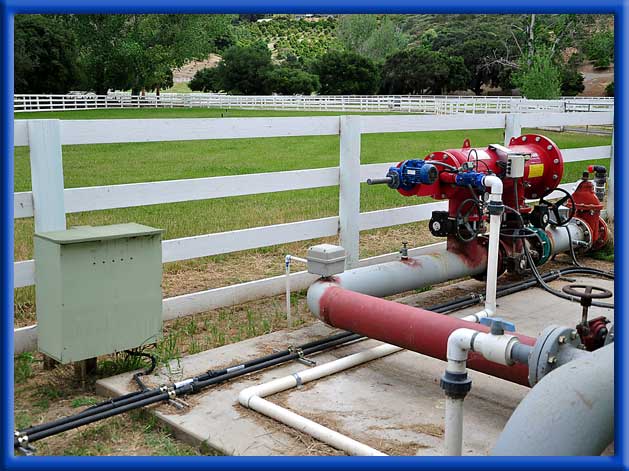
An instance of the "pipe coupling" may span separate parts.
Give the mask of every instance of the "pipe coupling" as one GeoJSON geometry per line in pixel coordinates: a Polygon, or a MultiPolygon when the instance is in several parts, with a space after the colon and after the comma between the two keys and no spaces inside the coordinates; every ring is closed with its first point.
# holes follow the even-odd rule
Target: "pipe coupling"
{"type": "Polygon", "coordinates": [[[472,381],[468,376],[467,372],[459,373],[452,373],[446,370],[440,381],[440,386],[446,395],[447,396],[453,399],[464,399],[467,394],[471,389],[472,381]]]}

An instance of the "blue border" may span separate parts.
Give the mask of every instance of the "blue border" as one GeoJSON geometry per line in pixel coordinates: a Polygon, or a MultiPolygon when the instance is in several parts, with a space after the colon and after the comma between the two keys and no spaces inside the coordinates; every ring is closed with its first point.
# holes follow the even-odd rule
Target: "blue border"
{"type": "Polygon", "coordinates": [[[599,469],[629,469],[627,430],[628,416],[626,391],[628,368],[626,361],[628,330],[624,317],[626,294],[629,290],[622,268],[629,265],[625,244],[627,236],[627,222],[624,214],[627,191],[622,185],[616,185],[615,204],[616,276],[615,287],[616,317],[616,375],[615,388],[616,402],[615,457],[499,458],[393,457],[384,459],[324,457],[312,458],[180,457],[50,457],[14,458],[13,453],[13,221],[13,15],[23,13],[314,13],[609,13],[615,14],[615,94],[615,174],[617,183],[627,174],[629,153],[626,137],[629,130],[624,118],[627,107],[627,85],[624,79],[628,74],[629,26],[626,0],[562,0],[550,2],[542,0],[479,0],[427,0],[420,3],[401,0],[330,0],[292,1],[268,0],[263,4],[255,0],[219,0],[209,3],[187,0],[172,2],[162,0],[0,0],[0,44],[2,55],[0,83],[1,122],[1,215],[0,252],[2,293],[1,342],[2,361],[0,426],[2,430],[2,440],[0,448],[1,464],[4,469],[79,469],[89,467],[93,469],[146,469],[156,467],[202,467],[271,470],[295,468],[313,470],[323,467],[363,469],[375,469],[380,467],[409,469],[418,467],[467,470],[549,468],[556,470],[599,469]]]}

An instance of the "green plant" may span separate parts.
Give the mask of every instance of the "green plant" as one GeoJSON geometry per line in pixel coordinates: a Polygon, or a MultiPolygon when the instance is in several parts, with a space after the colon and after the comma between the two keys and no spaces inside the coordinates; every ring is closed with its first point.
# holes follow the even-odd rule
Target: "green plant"
{"type": "Polygon", "coordinates": [[[71,403],[71,407],[75,408],[87,406],[91,406],[99,402],[95,399],[91,397],[78,397],[74,399],[73,399],[71,403]]]}
{"type": "Polygon", "coordinates": [[[614,35],[613,30],[609,29],[609,30],[600,31],[593,34],[585,44],[585,49],[587,56],[593,63],[594,67],[601,68],[606,68],[610,66],[614,59],[614,35]]]}
{"type": "Polygon", "coordinates": [[[554,99],[560,97],[561,93],[561,75],[559,70],[553,61],[551,52],[541,48],[533,57],[529,65],[525,60],[521,61],[520,69],[514,74],[513,81],[519,88],[523,96],[530,99],[554,99]]]}
{"type": "Polygon", "coordinates": [[[614,83],[613,81],[607,85],[605,89],[605,92],[606,96],[611,97],[615,96],[614,95],[614,83]]]}
{"type": "Polygon", "coordinates": [[[23,383],[32,376],[33,372],[32,364],[35,360],[33,354],[30,352],[25,352],[20,354],[15,358],[14,363],[14,370],[15,382],[19,383],[23,383]]]}

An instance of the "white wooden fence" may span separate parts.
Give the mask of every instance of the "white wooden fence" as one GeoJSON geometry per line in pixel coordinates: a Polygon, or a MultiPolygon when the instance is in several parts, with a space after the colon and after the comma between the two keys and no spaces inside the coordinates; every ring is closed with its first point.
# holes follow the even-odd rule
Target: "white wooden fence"
{"type": "MultiPolygon", "coordinates": [[[[368,178],[381,177],[393,162],[365,165],[360,164],[361,134],[376,133],[505,128],[505,144],[513,136],[520,135],[522,127],[578,125],[612,125],[612,112],[585,113],[505,114],[442,116],[428,115],[346,116],[267,118],[96,120],[16,120],[14,131],[14,146],[30,146],[32,191],[14,193],[14,218],[34,217],[36,231],[65,230],[67,213],[207,199],[340,185],[339,216],[167,240],[162,243],[164,263],[337,235],[348,254],[347,267],[378,263],[395,258],[394,253],[359,261],[359,231],[430,219],[432,210],[445,208],[445,201],[360,213],[360,184],[368,178]],[[62,165],[62,145],[300,136],[340,135],[339,167],[255,174],[64,189],[62,165]]],[[[164,319],[171,319],[282,293],[284,288],[283,275],[164,299],[163,306],[164,319]]],[[[611,157],[611,145],[563,150],[564,160],[569,162],[611,157]]],[[[34,285],[35,260],[14,262],[14,284],[15,288],[34,285]]],[[[36,349],[36,326],[15,329],[15,353],[36,349]]],[[[304,289],[314,279],[307,272],[291,274],[294,289],[304,289]]],[[[411,254],[423,253],[427,248],[412,249],[411,254]]]]}
{"type": "Polygon", "coordinates": [[[159,96],[148,94],[144,96],[133,96],[128,93],[115,92],[107,95],[14,95],[14,111],[53,111],[91,109],[126,108],[202,108],[319,111],[390,112],[432,114],[485,113],[517,113],[540,112],[613,111],[613,98],[595,97],[568,97],[557,100],[530,100],[519,97],[501,96],[428,96],[404,95],[331,96],[320,95],[300,96],[243,96],[203,93],[163,93],[159,96]]]}

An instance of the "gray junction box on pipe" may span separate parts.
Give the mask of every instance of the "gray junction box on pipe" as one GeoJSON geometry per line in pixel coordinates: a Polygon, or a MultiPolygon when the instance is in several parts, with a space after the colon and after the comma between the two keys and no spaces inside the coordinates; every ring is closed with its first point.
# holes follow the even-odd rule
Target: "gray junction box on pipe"
{"type": "Polygon", "coordinates": [[[329,277],[344,272],[346,253],[343,247],[330,244],[320,244],[309,248],[307,252],[307,268],[309,273],[318,275],[322,277],[329,277]]]}

